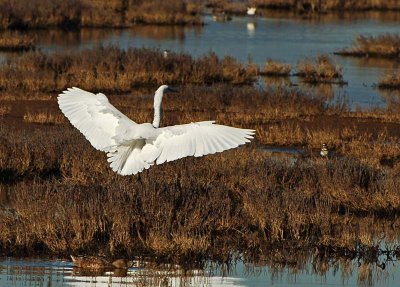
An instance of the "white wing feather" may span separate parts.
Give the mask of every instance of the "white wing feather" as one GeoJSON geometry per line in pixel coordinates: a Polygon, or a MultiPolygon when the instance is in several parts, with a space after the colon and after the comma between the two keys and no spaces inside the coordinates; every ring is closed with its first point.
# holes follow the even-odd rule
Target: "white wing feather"
{"type": "Polygon", "coordinates": [[[58,102],[61,110],[75,127],[80,130],[96,149],[107,152],[108,160],[113,171],[123,175],[135,174],[148,168],[155,163],[160,164],[189,156],[198,157],[238,147],[250,141],[254,135],[254,130],[237,128],[216,124],[212,121],[200,122],[159,128],[155,128],[150,124],[136,124],[110,104],[105,94],[95,94],[73,87],[59,95],[58,102]]]}
{"type": "Polygon", "coordinates": [[[200,157],[208,154],[212,154],[230,149],[235,148],[248,142],[253,138],[254,130],[236,128],[222,125],[214,124],[214,121],[206,121],[182,125],[173,126],[162,128],[160,128],[161,133],[153,143],[158,149],[160,154],[157,158],[156,163],[161,164],[165,162],[173,161],[184,157],[191,156],[200,157]]]}
{"type": "Polygon", "coordinates": [[[108,153],[109,161],[113,170],[123,175],[135,174],[149,168],[155,162],[159,164],[176,160],[184,157],[191,156],[199,157],[204,155],[212,154],[237,147],[248,142],[253,138],[254,130],[242,129],[226,126],[214,124],[213,120],[182,125],[171,126],[157,129],[157,136],[152,139],[135,140],[133,145],[125,146],[118,146],[117,149],[108,153]]]}
{"type": "Polygon", "coordinates": [[[94,94],[75,87],[72,87],[58,96],[58,101],[60,109],[70,121],[90,142],[96,149],[103,151],[109,151],[111,147],[117,144],[114,137],[118,134],[128,129],[132,129],[137,124],[131,120],[110,104],[107,98],[104,94],[94,94]]]}

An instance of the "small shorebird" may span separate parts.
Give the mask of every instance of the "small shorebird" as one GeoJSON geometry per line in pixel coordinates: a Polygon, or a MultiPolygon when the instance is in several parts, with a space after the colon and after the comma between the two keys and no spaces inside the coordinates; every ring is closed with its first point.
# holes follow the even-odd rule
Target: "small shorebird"
{"type": "Polygon", "coordinates": [[[168,58],[170,52],[171,51],[167,49],[163,51],[163,58],[166,59],[168,58]]]}
{"type": "Polygon", "coordinates": [[[327,158],[329,154],[329,151],[326,144],[324,143],[323,142],[322,147],[320,153],[321,156],[325,158],[327,158]]]}

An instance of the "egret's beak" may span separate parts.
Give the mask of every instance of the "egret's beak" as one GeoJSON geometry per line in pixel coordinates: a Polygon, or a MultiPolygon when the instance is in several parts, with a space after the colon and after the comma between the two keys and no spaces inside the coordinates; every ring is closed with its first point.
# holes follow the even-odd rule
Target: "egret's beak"
{"type": "Polygon", "coordinates": [[[172,87],[168,86],[168,89],[167,87],[166,92],[178,93],[178,90],[172,87]]]}

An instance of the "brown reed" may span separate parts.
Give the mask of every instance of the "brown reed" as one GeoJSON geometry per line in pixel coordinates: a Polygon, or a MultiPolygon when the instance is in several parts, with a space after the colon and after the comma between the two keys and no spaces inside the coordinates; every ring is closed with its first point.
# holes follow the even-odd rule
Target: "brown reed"
{"type": "Polygon", "coordinates": [[[261,75],[272,76],[289,76],[291,71],[291,65],[289,64],[283,63],[270,59],[268,59],[265,64],[264,68],[262,69],[260,73],[261,75]]]}
{"type": "MultiPolygon", "coordinates": [[[[294,165],[289,162],[273,160],[270,155],[253,149],[245,148],[199,159],[189,158],[160,166],[155,166],[138,176],[122,177],[115,174],[107,167],[105,155],[95,150],[72,128],[57,129],[50,126],[47,130],[16,131],[13,138],[4,137],[11,131],[2,125],[0,139],[13,149],[2,149],[1,172],[3,177],[8,172],[8,189],[10,196],[10,212],[0,215],[0,249],[2,253],[15,254],[19,252],[66,255],[72,252],[96,253],[102,251],[113,256],[121,255],[130,256],[145,254],[178,262],[189,259],[198,260],[210,258],[224,260],[232,250],[247,250],[270,243],[298,241],[309,246],[328,246],[355,250],[361,236],[371,231],[367,229],[355,232],[356,221],[349,219],[367,214],[391,216],[397,214],[400,201],[397,189],[399,179],[396,173],[372,168],[353,158],[337,158],[327,162],[318,158],[300,159],[294,165]]],[[[370,246],[375,243],[366,240],[362,243],[370,246]]]]}
{"type": "Polygon", "coordinates": [[[34,50],[35,48],[35,41],[33,37],[28,36],[18,33],[2,33],[0,39],[0,51],[23,51],[34,50]]]}
{"type": "Polygon", "coordinates": [[[365,57],[373,57],[394,58],[398,58],[400,55],[400,34],[390,34],[385,34],[374,36],[359,35],[356,40],[355,44],[350,48],[344,49],[337,52],[335,54],[346,56],[365,57]]]}
{"type": "Polygon", "coordinates": [[[95,0],[6,0],[0,0],[0,28],[5,29],[29,29],[59,27],[65,29],[74,29],[84,27],[130,27],[138,23],[159,24],[203,24],[202,19],[200,14],[201,6],[197,1],[186,1],[180,0],[176,1],[168,0],[161,1],[157,0],[146,1],[134,0],[129,1],[121,0],[100,1],[95,0]]]}
{"type": "Polygon", "coordinates": [[[59,114],[55,115],[47,111],[37,112],[32,112],[28,111],[23,117],[23,120],[27,122],[33,123],[46,124],[57,124],[62,122],[66,120],[64,116],[59,114]]]}
{"type": "Polygon", "coordinates": [[[342,71],[341,67],[335,64],[329,56],[325,55],[322,55],[313,60],[306,59],[299,62],[297,66],[297,76],[303,78],[303,81],[310,83],[343,83],[342,77],[343,79],[342,71]]]}
{"type": "Polygon", "coordinates": [[[287,10],[298,12],[323,12],[321,13],[332,11],[368,11],[375,10],[379,11],[398,10],[400,9],[400,5],[398,1],[392,0],[387,1],[381,0],[368,0],[362,1],[352,0],[348,1],[332,0],[321,1],[317,0],[302,0],[298,1],[292,0],[255,0],[251,2],[257,6],[261,8],[287,10]]]}
{"type": "Polygon", "coordinates": [[[228,56],[221,59],[211,52],[197,59],[185,54],[171,54],[166,60],[160,51],[155,49],[137,49],[131,48],[126,51],[116,47],[101,47],[80,52],[61,54],[46,54],[39,52],[28,53],[19,58],[13,59],[6,64],[0,65],[0,89],[7,91],[19,90],[33,92],[59,92],[73,84],[87,90],[108,92],[125,93],[138,86],[142,86],[167,83],[172,84],[190,83],[195,84],[210,84],[218,82],[229,82],[235,84],[250,84],[255,82],[257,78],[257,68],[252,64],[245,66],[233,58],[228,56]]]}
{"type": "MultiPolygon", "coordinates": [[[[232,258],[232,252],[264,255],[282,245],[285,250],[275,254],[274,263],[296,258],[289,250],[324,250],[333,254],[357,254],[360,246],[372,249],[378,244],[373,234],[386,234],[388,241],[398,239],[398,216],[400,209],[400,197],[398,193],[400,165],[399,126],[399,110],[394,108],[351,112],[345,104],[326,105],[324,97],[299,89],[279,88],[260,90],[250,86],[235,86],[231,84],[197,86],[186,85],[179,87],[180,93],[165,96],[163,125],[180,124],[192,121],[217,119],[219,123],[256,129],[256,139],[248,146],[201,158],[188,158],[154,167],[136,176],[124,177],[115,174],[108,166],[105,154],[94,149],[84,137],[65,120],[57,125],[36,125],[22,119],[26,113],[24,102],[29,104],[29,113],[34,115],[43,112],[44,105],[49,119],[62,116],[56,105],[56,95],[42,94],[46,100],[37,101],[40,95],[33,95],[29,102],[4,100],[0,92],[0,107],[6,102],[11,112],[0,119],[0,189],[7,191],[7,208],[0,207],[0,254],[15,255],[39,254],[66,255],[70,253],[105,254],[111,257],[122,256],[148,255],[155,259],[177,262],[200,261],[210,259],[225,262],[232,258]],[[297,155],[279,158],[277,154],[263,150],[263,144],[298,146],[301,152],[297,155]],[[322,142],[326,142],[333,155],[330,159],[319,158],[318,152],[322,142]]],[[[138,123],[151,121],[154,87],[138,91],[133,90],[130,96],[110,95],[110,102],[138,123]]],[[[25,93],[24,99],[29,99],[30,94],[25,93]]],[[[320,271],[325,270],[321,262],[320,271]]]]}
{"type": "Polygon", "coordinates": [[[11,106],[9,105],[5,105],[3,106],[4,105],[0,106],[0,117],[2,117],[10,113],[11,110],[11,106]]]}
{"type": "Polygon", "coordinates": [[[400,89],[400,71],[398,70],[394,70],[396,71],[391,71],[385,72],[385,73],[381,80],[379,81],[378,86],[379,88],[384,89],[400,89]]]}

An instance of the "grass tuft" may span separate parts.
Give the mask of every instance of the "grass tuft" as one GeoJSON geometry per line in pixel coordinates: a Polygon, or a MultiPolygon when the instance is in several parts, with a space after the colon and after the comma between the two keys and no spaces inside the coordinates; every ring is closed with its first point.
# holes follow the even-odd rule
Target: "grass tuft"
{"type": "Polygon", "coordinates": [[[260,73],[261,75],[272,76],[282,76],[286,77],[290,75],[291,69],[291,65],[289,64],[283,63],[270,59],[268,59],[264,67],[260,73]]]}
{"type": "Polygon", "coordinates": [[[384,89],[400,89],[400,71],[398,70],[394,71],[392,71],[386,72],[382,79],[379,81],[378,86],[379,88],[384,89]]]}
{"type": "Polygon", "coordinates": [[[35,41],[32,37],[18,33],[9,33],[5,32],[7,33],[2,33],[0,39],[0,51],[17,51],[15,52],[34,50],[35,48],[35,41]]]}
{"type": "Polygon", "coordinates": [[[382,35],[374,36],[370,36],[360,35],[357,37],[356,42],[353,47],[336,52],[335,54],[346,56],[365,57],[375,57],[392,58],[396,58],[400,57],[400,34],[391,34],[387,33],[382,35]]]}
{"type": "Polygon", "coordinates": [[[132,48],[125,50],[115,47],[101,47],[74,53],[60,54],[47,54],[39,52],[26,53],[22,57],[11,59],[8,64],[0,65],[0,89],[4,91],[12,91],[19,90],[32,92],[60,92],[73,84],[87,90],[120,93],[126,93],[139,86],[148,86],[156,84],[210,84],[222,82],[245,85],[254,83],[257,79],[257,68],[252,63],[246,66],[229,56],[221,59],[212,52],[196,59],[186,54],[178,54],[172,53],[166,60],[160,51],[155,49],[138,49],[132,48]]]}
{"type": "Polygon", "coordinates": [[[326,55],[322,55],[317,57],[315,61],[309,60],[307,59],[300,62],[297,66],[297,76],[303,78],[303,81],[310,83],[343,83],[342,68],[334,63],[330,57],[326,55]]]}
{"type": "Polygon", "coordinates": [[[36,113],[28,111],[23,117],[23,120],[30,123],[47,124],[58,124],[64,122],[65,122],[65,117],[62,115],[58,114],[54,114],[47,112],[36,112],[36,113]]]}

